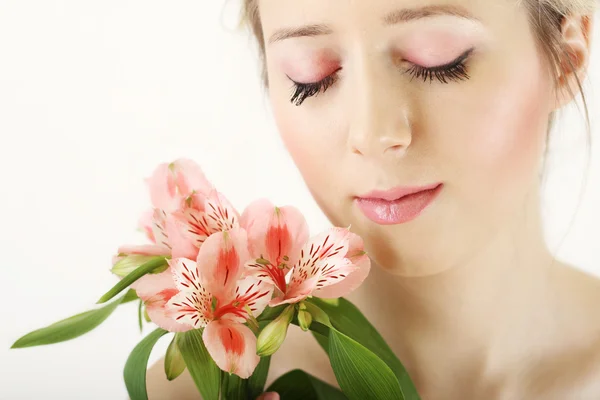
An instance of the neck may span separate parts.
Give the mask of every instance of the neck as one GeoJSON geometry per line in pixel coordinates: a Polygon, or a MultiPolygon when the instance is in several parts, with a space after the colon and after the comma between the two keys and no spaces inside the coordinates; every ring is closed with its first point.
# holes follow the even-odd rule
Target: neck
{"type": "Polygon", "coordinates": [[[374,322],[394,350],[401,358],[416,384],[422,387],[438,386],[443,379],[455,379],[459,370],[469,377],[479,376],[483,373],[492,375],[506,373],[520,364],[524,354],[532,356],[533,349],[539,349],[540,356],[552,342],[550,336],[555,324],[552,314],[553,272],[557,264],[549,253],[545,244],[539,215],[535,212],[515,217],[515,222],[496,234],[490,241],[466,262],[433,276],[408,278],[393,276],[375,267],[357,299],[366,308],[379,311],[374,322]]]}

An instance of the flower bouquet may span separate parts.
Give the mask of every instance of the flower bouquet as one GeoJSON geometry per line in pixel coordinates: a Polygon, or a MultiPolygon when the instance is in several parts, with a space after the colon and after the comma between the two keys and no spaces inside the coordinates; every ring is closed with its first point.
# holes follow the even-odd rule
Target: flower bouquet
{"type": "Polygon", "coordinates": [[[97,301],[104,306],[74,316],[28,334],[16,341],[12,347],[19,348],[56,343],[76,338],[96,328],[121,304],[137,300],[140,330],[145,320],[159,326],[134,348],[124,367],[125,385],[132,400],[147,400],[146,373],[149,356],[156,342],[165,335],[172,335],[165,357],[165,373],[169,380],[176,379],[184,370],[188,370],[204,400],[231,399],[254,399],[267,390],[277,392],[282,399],[419,399],[417,393],[403,366],[378,333],[356,307],[342,297],[358,287],[368,274],[371,263],[364,250],[362,239],[347,228],[334,227],[310,238],[306,219],[292,206],[276,207],[266,200],[253,201],[240,215],[227,199],[208,182],[199,166],[190,160],[182,159],[159,165],[147,181],[153,208],[140,219],[140,227],[147,236],[149,244],[119,247],[111,271],[121,279],[97,301]],[[310,332],[327,353],[341,391],[300,370],[287,373],[265,388],[270,358],[282,345],[290,323],[310,332]]]}

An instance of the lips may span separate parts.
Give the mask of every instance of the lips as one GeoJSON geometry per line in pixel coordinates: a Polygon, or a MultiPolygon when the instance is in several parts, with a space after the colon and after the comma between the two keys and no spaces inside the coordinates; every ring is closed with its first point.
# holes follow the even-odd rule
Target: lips
{"type": "Polygon", "coordinates": [[[400,187],[385,191],[373,191],[364,196],[359,197],[355,200],[358,207],[366,217],[376,223],[383,225],[389,225],[405,223],[410,221],[416,218],[436,199],[443,187],[441,183],[418,187],[400,187]]]}

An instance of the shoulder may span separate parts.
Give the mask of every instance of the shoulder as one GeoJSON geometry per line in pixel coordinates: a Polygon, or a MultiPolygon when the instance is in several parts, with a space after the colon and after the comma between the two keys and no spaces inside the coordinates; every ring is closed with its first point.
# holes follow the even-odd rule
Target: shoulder
{"type": "Polygon", "coordinates": [[[557,355],[554,360],[543,367],[532,381],[536,385],[527,391],[531,398],[543,400],[565,400],[570,399],[585,400],[600,399],[600,340],[592,346],[583,347],[568,355],[557,355]]]}
{"type": "Polygon", "coordinates": [[[571,266],[561,271],[561,289],[555,292],[561,307],[556,308],[557,336],[564,345],[559,347],[552,353],[547,353],[526,381],[531,382],[532,398],[553,400],[574,399],[600,399],[600,315],[597,311],[600,307],[600,278],[571,266]]]}

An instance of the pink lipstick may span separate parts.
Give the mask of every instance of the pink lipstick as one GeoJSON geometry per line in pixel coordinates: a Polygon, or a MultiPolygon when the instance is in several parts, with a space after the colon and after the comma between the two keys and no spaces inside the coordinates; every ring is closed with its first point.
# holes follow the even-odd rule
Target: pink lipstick
{"type": "Polygon", "coordinates": [[[431,185],[418,187],[400,187],[384,191],[373,191],[365,195],[356,198],[356,203],[365,216],[374,222],[383,225],[390,225],[399,224],[411,221],[420,215],[435,199],[443,188],[443,184],[439,183],[431,185]]]}

